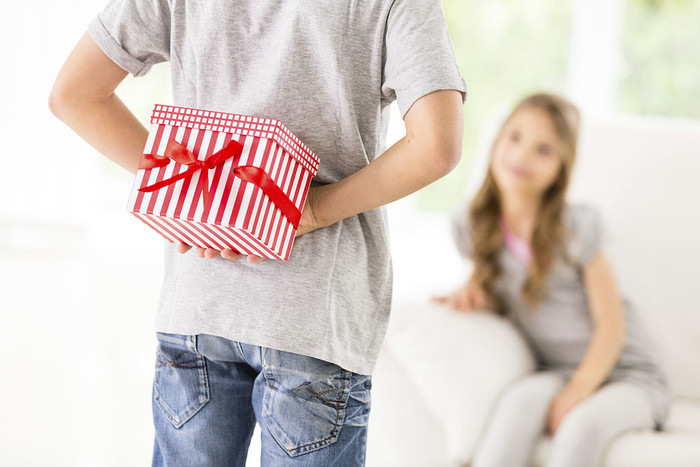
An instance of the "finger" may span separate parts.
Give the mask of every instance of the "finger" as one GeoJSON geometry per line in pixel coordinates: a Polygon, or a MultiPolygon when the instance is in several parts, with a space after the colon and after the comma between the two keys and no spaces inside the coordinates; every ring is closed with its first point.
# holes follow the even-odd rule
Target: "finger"
{"type": "Polygon", "coordinates": [[[461,293],[459,297],[458,304],[460,310],[463,311],[470,311],[471,308],[470,303],[470,298],[468,294],[461,293]]]}
{"type": "Polygon", "coordinates": [[[251,264],[256,263],[262,262],[264,258],[256,255],[248,255],[247,260],[247,262],[251,264]]]}
{"type": "Polygon", "coordinates": [[[554,433],[554,423],[551,414],[550,414],[547,419],[547,431],[549,435],[553,435],[554,433]]]}
{"type": "Polygon", "coordinates": [[[552,402],[549,406],[546,417],[546,426],[548,433],[551,429],[553,418],[554,406],[554,402],[552,402]]]}
{"type": "Polygon", "coordinates": [[[473,311],[482,309],[482,306],[476,301],[474,297],[470,295],[468,299],[467,308],[468,306],[469,311],[473,311]]]}
{"type": "Polygon", "coordinates": [[[554,435],[556,432],[560,423],[560,418],[558,417],[552,421],[550,430],[552,435],[554,435]]]}
{"type": "Polygon", "coordinates": [[[484,292],[480,287],[476,286],[475,286],[470,289],[470,293],[472,300],[476,307],[477,306],[483,306],[485,303],[485,296],[484,292]]]}
{"type": "Polygon", "coordinates": [[[555,433],[560,421],[561,417],[560,410],[558,405],[554,405],[551,409],[549,414],[548,421],[549,432],[553,435],[555,433]]]}
{"type": "Polygon", "coordinates": [[[449,302],[451,309],[459,311],[463,311],[463,294],[460,292],[462,291],[458,291],[454,293],[449,297],[449,302]]]}
{"type": "Polygon", "coordinates": [[[183,254],[190,250],[192,247],[189,245],[183,243],[179,243],[177,246],[177,252],[183,254]]]}
{"type": "Polygon", "coordinates": [[[201,258],[204,258],[204,251],[205,249],[201,247],[195,246],[197,256],[201,258]]]}
{"type": "Polygon", "coordinates": [[[449,298],[447,302],[447,303],[450,309],[454,310],[458,310],[457,301],[456,297],[454,295],[450,297],[449,298]]]}
{"type": "Polygon", "coordinates": [[[220,251],[212,248],[207,248],[204,253],[205,257],[209,259],[211,259],[220,255],[220,251]]]}
{"type": "Polygon", "coordinates": [[[233,261],[237,261],[241,259],[243,255],[234,251],[230,249],[225,249],[221,251],[221,256],[226,259],[233,261]]]}

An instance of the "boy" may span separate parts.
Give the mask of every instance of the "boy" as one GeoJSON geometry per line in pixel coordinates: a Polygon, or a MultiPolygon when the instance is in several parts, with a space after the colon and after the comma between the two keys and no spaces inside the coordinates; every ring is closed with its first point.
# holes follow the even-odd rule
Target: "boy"
{"type": "Polygon", "coordinates": [[[148,132],[113,92],[128,72],[142,77],[155,62],[170,61],[175,105],[279,119],[319,156],[320,166],[304,206],[298,236],[288,263],[248,256],[246,261],[230,250],[209,250],[165,243],[165,273],[156,320],[158,345],[153,394],[155,434],[153,465],[244,465],[255,422],[260,422],[262,437],[262,465],[363,466],[370,404],[371,375],[389,320],[392,278],[384,205],[420,189],[448,173],[460,160],[462,143],[462,110],[467,87],[459,72],[439,0],[257,1],[112,0],[93,20],[59,72],[48,102],[52,112],[104,155],[135,174],[148,132]],[[406,126],[406,135],[385,151],[389,104],[396,99],[406,126]]]}

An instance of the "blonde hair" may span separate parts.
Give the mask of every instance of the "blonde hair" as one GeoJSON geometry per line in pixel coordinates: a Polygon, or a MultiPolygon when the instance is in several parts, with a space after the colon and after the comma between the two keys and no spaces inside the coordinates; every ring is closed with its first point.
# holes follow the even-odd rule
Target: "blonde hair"
{"type": "MultiPolygon", "coordinates": [[[[502,136],[505,126],[520,109],[535,108],[545,111],[550,117],[562,146],[561,157],[562,164],[556,179],[543,195],[531,242],[532,256],[523,290],[523,296],[529,304],[538,305],[545,297],[545,280],[560,249],[566,234],[562,219],[562,215],[565,205],[565,198],[576,156],[576,152],[580,115],[576,106],[562,97],[547,93],[538,93],[526,97],[516,105],[504,122],[490,149],[489,160],[492,160],[496,145],[502,136]]],[[[469,206],[469,223],[472,227],[472,258],[474,265],[474,277],[488,295],[495,299],[493,292],[493,286],[501,272],[498,260],[499,251],[503,243],[502,233],[499,224],[501,213],[500,194],[489,163],[489,168],[483,183],[469,206]]]]}

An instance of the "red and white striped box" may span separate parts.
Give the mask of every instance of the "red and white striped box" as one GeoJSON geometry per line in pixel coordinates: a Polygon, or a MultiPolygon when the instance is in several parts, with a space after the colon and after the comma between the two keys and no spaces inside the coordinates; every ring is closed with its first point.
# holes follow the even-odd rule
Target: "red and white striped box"
{"type": "Polygon", "coordinates": [[[278,120],[274,119],[156,104],[152,113],[151,127],[126,209],[171,242],[221,250],[227,248],[245,254],[252,254],[273,259],[288,260],[303,207],[312,177],[316,175],[319,162],[315,154],[278,120]]]}

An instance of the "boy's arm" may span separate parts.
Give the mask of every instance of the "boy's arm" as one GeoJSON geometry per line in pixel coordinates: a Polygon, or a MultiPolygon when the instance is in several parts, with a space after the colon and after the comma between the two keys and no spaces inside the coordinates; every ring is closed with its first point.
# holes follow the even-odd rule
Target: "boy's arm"
{"type": "MultiPolygon", "coordinates": [[[[426,95],[416,101],[405,114],[406,135],[367,166],[339,182],[312,188],[307,199],[310,213],[301,217],[308,218],[311,213],[315,225],[300,226],[300,234],[330,225],[342,219],[389,203],[414,192],[447,174],[460,161],[462,146],[462,96],[458,90],[439,90],[426,95]]],[[[135,174],[149,133],[113,92],[128,73],[117,65],[97,46],[88,33],[85,33],[67,59],[59,73],[49,98],[49,106],[53,113],[102,154],[126,169],[135,174]]],[[[204,250],[200,248],[199,255],[204,257],[204,250]]],[[[206,256],[213,257],[212,251],[206,256]]]]}
{"type": "Polygon", "coordinates": [[[149,132],[113,92],[128,73],[111,60],[97,45],[86,31],[77,43],[60,70],[49,96],[48,105],[54,115],[64,122],[95,149],[135,175],[149,132]]]}
{"type": "MultiPolygon", "coordinates": [[[[109,58],[86,31],[69,55],[59,72],[49,96],[48,104],[53,114],[65,123],[99,152],[135,175],[148,137],[148,131],[114,93],[115,89],[127,75],[126,71],[109,58]]],[[[201,257],[211,258],[220,254],[226,259],[237,261],[244,256],[227,249],[222,252],[196,247],[196,253],[201,257]]],[[[178,253],[186,253],[191,247],[180,243],[178,253]]],[[[260,262],[263,258],[253,255],[249,255],[248,262],[260,262]]]]}
{"type": "Polygon", "coordinates": [[[389,148],[371,163],[346,178],[335,183],[319,186],[310,193],[310,206],[319,228],[345,218],[392,202],[416,191],[444,176],[454,168],[461,158],[463,133],[463,122],[462,118],[463,100],[458,90],[439,90],[418,98],[405,114],[406,135],[389,148]]]}

